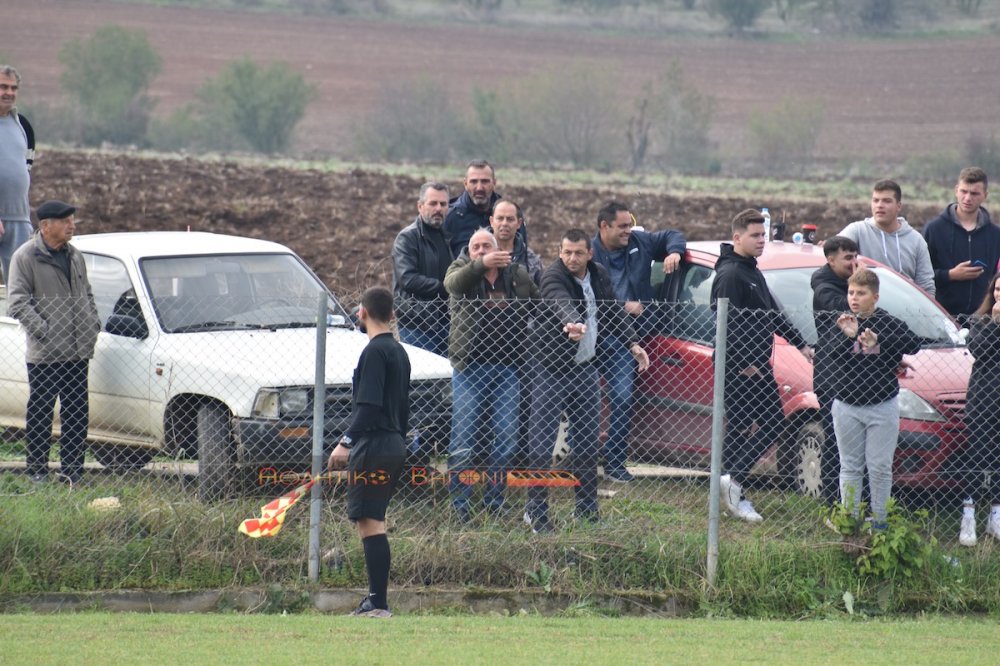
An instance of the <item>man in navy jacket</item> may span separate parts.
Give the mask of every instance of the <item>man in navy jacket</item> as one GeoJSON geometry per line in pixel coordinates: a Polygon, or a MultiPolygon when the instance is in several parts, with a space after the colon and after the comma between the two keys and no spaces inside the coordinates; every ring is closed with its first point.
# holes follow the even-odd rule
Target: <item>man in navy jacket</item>
{"type": "Polygon", "coordinates": [[[986,172],[976,166],[962,169],[955,189],[956,203],[949,204],[941,214],[926,225],[923,231],[933,265],[937,300],[946,310],[962,319],[976,310],[983,300],[990,278],[997,270],[1000,259],[1000,228],[993,224],[987,210],[982,205],[988,197],[986,172]]]}
{"type": "MultiPolygon", "coordinates": [[[[651,335],[658,330],[658,311],[652,304],[651,267],[652,261],[663,261],[663,273],[670,273],[677,268],[686,249],[685,239],[678,230],[666,230],[653,233],[632,229],[636,221],[625,204],[612,200],[598,211],[598,231],[593,240],[593,260],[608,270],[616,300],[622,303],[640,337],[651,335]]],[[[637,364],[625,347],[611,335],[607,347],[601,349],[599,370],[608,388],[611,411],[609,434],[604,450],[604,474],[609,480],[627,482],[634,479],[625,467],[632,415],[632,396],[637,364]]]]}

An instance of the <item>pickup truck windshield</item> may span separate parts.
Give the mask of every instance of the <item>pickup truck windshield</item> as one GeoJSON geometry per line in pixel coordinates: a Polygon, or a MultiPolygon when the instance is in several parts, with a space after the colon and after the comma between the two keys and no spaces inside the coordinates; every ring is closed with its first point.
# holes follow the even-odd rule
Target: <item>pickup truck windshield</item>
{"type": "MultiPolygon", "coordinates": [[[[168,332],[185,332],[303,327],[315,325],[319,296],[326,288],[293,254],[228,254],[145,258],[140,263],[140,269],[151,295],[153,307],[162,328],[168,332]]],[[[327,321],[329,325],[351,326],[349,318],[335,298],[330,294],[327,321]]]]}

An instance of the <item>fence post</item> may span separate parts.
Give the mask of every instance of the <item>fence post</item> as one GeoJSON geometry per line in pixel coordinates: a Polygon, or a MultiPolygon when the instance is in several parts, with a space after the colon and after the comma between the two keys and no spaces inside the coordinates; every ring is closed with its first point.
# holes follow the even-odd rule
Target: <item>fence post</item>
{"type": "Polygon", "coordinates": [[[726,346],[728,322],[729,298],[718,298],[716,305],[717,314],[716,323],[716,334],[714,354],[714,374],[711,459],[707,564],[707,579],[710,587],[714,589],[716,581],[719,551],[720,485],[721,463],[724,435],[723,422],[725,407],[724,399],[725,381],[726,346]]]}
{"type": "Polygon", "coordinates": [[[320,558],[320,522],[322,502],[322,474],[325,428],[325,379],[328,296],[325,290],[320,293],[318,304],[316,339],[314,402],[312,429],[313,433],[311,474],[316,483],[311,487],[308,559],[308,575],[310,582],[318,582],[320,558]]]}

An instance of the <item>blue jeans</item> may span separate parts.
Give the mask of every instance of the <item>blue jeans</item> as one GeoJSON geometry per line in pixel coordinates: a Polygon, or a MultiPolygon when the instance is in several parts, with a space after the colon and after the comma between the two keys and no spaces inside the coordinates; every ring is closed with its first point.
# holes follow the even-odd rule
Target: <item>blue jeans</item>
{"type": "Polygon", "coordinates": [[[626,342],[612,337],[601,342],[598,357],[598,368],[601,376],[604,380],[609,401],[610,413],[609,433],[603,451],[606,470],[622,470],[628,453],[632,415],[633,395],[633,386],[638,365],[626,346],[626,342]]]}
{"type": "Polygon", "coordinates": [[[398,328],[400,342],[418,347],[442,356],[447,356],[448,327],[446,322],[443,327],[437,330],[425,331],[419,329],[400,326],[398,328]]]}
{"type": "Polygon", "coordinates": [[[489,450],[489,459],[483,501],[487,508],[499,509],[503,506],[506,478],[517,443],[519,416],[520,386],[517,368],[501,364],[469,363],[463,371],[455,371],[452,378],[453,394],[453,412],[448,464],[450,492],[456,509],[467,510],[472,493],[474,478],[460,480],[459,473],[473,468],[473,462],[477,455],[489,450]],[[491,432],[481,432],[482,413],[490,414],[491,432]],[[493,445],[487,449],[491,437],[493,445]]]}
{"type": "MultiPolygon", "coordinates": [[[[569,424],[567,439],[571,452],[569,470],[580,483],[575,490],[576,513],[581,516],[597,512],[597,456],[599,445],[600,397],[599,378],[595,361],[584,365],[573,365],[555,373],[539,362],[532,379],[532,395],[529,431],[529,462],[532,469],[544,470],[551,467],[552,456],[561,414],[566,412],[569,424]]],[[[548,520],[548,489],[544,487],[529,487],[526,511],[533,520],[548,520]]]]}

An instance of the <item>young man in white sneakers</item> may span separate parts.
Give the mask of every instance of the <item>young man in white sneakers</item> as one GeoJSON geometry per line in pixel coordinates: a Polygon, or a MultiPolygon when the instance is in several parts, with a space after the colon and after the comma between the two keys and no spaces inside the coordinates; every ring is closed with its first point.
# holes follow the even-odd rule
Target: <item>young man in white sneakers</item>
{"type": "Polygon", "coordinates": [[[363,329],[370,341],[362,352],[353,376],[353,398],[351,424],[329,457],[328,466],[331,470],[348,469],[347,516],[357,526],[362,542],[370,592],[351,615],[378,618],[391,617],[386,597],[390,567],[390,549],[386,534],[385,517],[388,502],[401,478],[406,448],[404,437],[408,430],[410,365],[406,351],[393,337],[390,323],[393,317],[393,298],[390,290],[374,286],[363,293],[358,315],[363,329]],[[374,475],[382,479],[380,483],[372,482],[374,475]]]}
{"type": "Polygon", "coordinates": [[[727,425],[723,449],[723,469],[727,471],[719,480],[723,505],[732,515],[749,522],[760,522],[762,517],[743,493],[743,486],[752,468],[770,445],[784,433],[785,420],[771,361],[775,334],[779,334],[811,361],[813,352],[795,327],[779,308],[755,262],[763,252],[765,244],[764,219],[758,210],[748,209],[736,215],[732,222],[733,243],[722,243],[711,292],[711,302],[714,309],[719,298],[729,298],[729,315],[725,377],[725,405],[727,425]]]}

